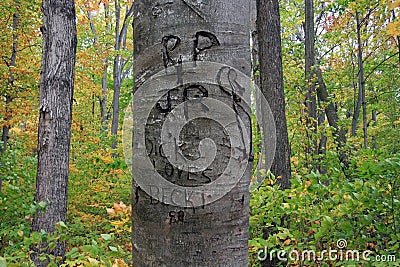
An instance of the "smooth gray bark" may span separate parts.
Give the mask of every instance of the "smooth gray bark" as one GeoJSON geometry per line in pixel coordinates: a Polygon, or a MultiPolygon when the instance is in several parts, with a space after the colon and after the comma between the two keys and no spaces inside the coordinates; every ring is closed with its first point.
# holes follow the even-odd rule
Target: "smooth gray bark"
{"type": "MultiPolygon", "coordinates": [[[[61,0],[55,1],[43,0],[43,8],[44,22],[42,28],[43,36],[42,65],[40,83],[40,105],[38,137],[38,169],[37,173],[35,201],[48,203],[45,211],[38,211],[33,220],[32,231],[39,231],[54,232],[56,223],[66,220],[68,188],[68,174],[73,95],[74,85],[74,69],[77,46],[75,5],[73,0],[61,0]]],[[[44,252],[63,258],[65,253],[65,243],[58,243],[54,250],[44,252]]],[[[47,266],[47,262],[41,262],[38,257],[41,252],[41,248],[34,247],[32,257],[37,266],[47,266]]]]}
{"type": "MultiPolygon", "coordinates": [[[[228,194],[215,202],[200,207],[184,208],[167,205],[153,199],[137,186],[133,187],[133,266],[248,266],[248,236],[250,163],[245,174],[228,194]]],[[[157,2],[148,0],[135,1],[134,28],[135,90],[149,77],[166,67],[175,66],[179,69],[180,61],[209,61],[223,63],[250,75],[249,16],[249,2],[244,0],[187,1],[183,0],[157,2]]],[[[218,124],[206,119],[194,120],[187,124],[181,133],[183,154],[189,158],[197,158],[199,140],[208,137],[216,142],[218,154],[211,167],[202,173],[193,173],[173,167],[165,160],[160,145],[160,132],[163,119],[176,105],[185,101],[188,97],[201,98],[213,91],[213,97],[236,108],[237,104],[233,100],[234,96],[216,86],[200,84],[182,85],[168,92],[154,107],[147,121],[146,148],[156,170],[168,180],[183,186],[198,186],[216,179],[224,169],[230,153],[230,145],[226,143],[227,136],[218,124]]],[[[237,113],[244,119],[246,130],[250,135],[249,109],[237,113]]],[[[245,87],[245,94],[250,94],[249,89],[245,87]]]]}

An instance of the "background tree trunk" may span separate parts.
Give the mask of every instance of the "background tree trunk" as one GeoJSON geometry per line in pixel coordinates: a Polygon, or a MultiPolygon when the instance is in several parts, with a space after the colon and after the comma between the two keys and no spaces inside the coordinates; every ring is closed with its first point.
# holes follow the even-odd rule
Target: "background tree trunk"
{"type": "MultiPolygon", "coordinates": [[[[260,88],[271,108],[275,122],[276,132],[276,148],[275,155],[270,170],[275,176],[282,189],[290,188],[291,167],[290,162],[290,147],[288,138],[287,125],[285,111],[285,105],[282,62],[281,33],[279,5],[278,0],[257,0],[256,4],[257,8],[257,25],[259,60],[260,84],[260,88]]],[[[262,266],[278,266],[279,262],[277,258],[268,258],[262,262],[262,266]]],[[[268,236],[274,232],[274,229],[266,229],[263,234],[263,238],[268,238],[268,236]]],[[[281,226],[287,223],[286,218],[281,218],[281,226]]]]}
{"type": "MultiPolygon", "coordinates": [[[[102,130],[105,133],[109,132],[108,131],[108,123],[111,116],[109,109],[108,111],[107,103],[107,99],[108,85],[107,86],[108,73],[109,59],[107,56],[104,60],[104,63],[102,77],[102,95],[100,98],[100,110],[101,114],[102,130]]],[[[111,25],[109,21],[109,5],[105,3],[104,2],[104,7],[105,11],[104,11],[106,24],[105,28],[107,33],[110,33],[111,29],[111,25]]],[[[108,48],[108,44],[106,47],[108,48]]]]}
{"type": "MultiPolygon", "coordinates": [[[[19,14],[14,12],[13,16],[13,20],[12,27],[13,33],[12,38],[13,36],[12,51],[11,56],[9,62],[6,63],[9,69],[9,74],[7,87],[7,91],[5,97],[6,113],[4,121],[5,121],[2,130],[1,142],[2,141],[1,153],[4,154],[7,148],[9,137],[10,124],[12,110],[9,107],[13,99],[12,95],[15,78],[14,71],[15,66],[16,68],[16,62],[18,50],[18,35],[17,31],[19,23],[19,14]]],[[[17,9],[18,7],[18,1],[14,1],[17,9]]],[[[0,180],[0,189],[1,187],[1,178],[0,180]]]]}
{"type": "MultiPolygon", "coordinates": [[[[361,103],[363,118],[363,134],[364,148],[368,148],[368,138],[367,125],[366,102],[366,98],[365,83],[364,74],[363,51],[363,46],[361,38],[361,22],[359,16],[359,12],[356,11],[356,17],[357,37],[358,51],[357,55],[358,61],[358,67],[359,89],[359,101],[358,105],[360,105],[361,103]]],[[[357,118],[358,120],[358,115],[357,118]]]]}
{"type": "MultiPolygon", "coordinates": [[[[102,92],[101,96],[98,96],[100,107],[101,127],[101,131],[106,134],[108,130],[108,122],[110,115],[110,113],[107,108],[107,94],[108,88],[107,84],[108,72],[108,57],[104,58],[104,63],[101,82],[102,86],[102,92]]],[[[88,18],[90,22],[90,28],[94,36],[93,41],[93,45],[97,45],[97,34],[96,27],[92,19],[93,15],[92,11],[88,11],[88,18]]],[[[109,20],[109,5],[104,2],[104,18],[106,22],[105,30],[107,34],[110,34],[111,26],[109,20]]],[[[106,44],[106,50],[108,50],[108,44],[106,44]]],[[[93,106],[93,113],[94,111],[94,104],[93,106]]]]}
{"type": "MultiPolygon", "coordinates": [[[[38,139],[38,166],[35,201],[48,203],[45,211],[39,211],[33,220],[32,231],[39,231],[54,232],[56,223],[61,221],[65,222],[67,209],[69,156],[72,110],[72,106],[74,83],[74,70],[77,41],[76,37],[75,10],[74,0],[60,0],[56,2],[48,0],[43,0],[43,7],[44,23],[42,27],[43,36],[42,65],[40,84],[40,105],[38,139]]],[[[62,258],[65,253],[65,242],[57,244],[54,250],[46,252],[62,258]]],[[[38,257],[40,248],[35,247],[32,258],[37,266],[47,266],[47,262],[41,262],[38,257]]]]}
{"type": "MultiPolygon", "coordinates": [[[[315,37],[314,30],[315,32],[314,23],[314,0],[305,0],[305,21],[304,25],[305,31],[305,79],[307,91],[306,95],[307,119],[307,126],[309,134],[307,149],[306,153],[311,156],[311,161],[313,160],[313,156],[317,154],[318,146],[315,134],[317,133],[317,121],[318,123],[317,114],[317,104],[315,86],[315,77],[314,73],[315,59],[315,37]]],[[[311,162],[310,166],[316,166],[311,162]]]]}
{"type": "Polygon", "coordinates": [[[356,132],[357,130],[361,108],[363,111],[363,128],[364,133],[363,135],[364,143],[365,148],[368,146],[367,133],[366,125],[364,121],[364,118],[366,118],[366,113],[365,90],[364,70],[363,59],[363,47],[361,37],[361,29],[362,23],[360,17],[359,11],[356,11],[355,16],[356,20],[357,42],[357,56],[358,76],[357,74],[358,80],[358,95],[357,100],[355,104],[353,116],[352,121],[352,126],[351,130],[352,136],[356,136],[357,134],[356,132]]]}
{"type": "MultiPolygon", "coordinates": [[[[160,203],[149,196],[136,185],[133,189],[133,261],[135,266],[248,266],[248,236],[250,165],[248,163],[246,172],[233,189],[219,200],[200,207],[182,208],[160,203]]],[[[179,69],[180,60],[187,61],[210,61],[222,63],[240,70],[250,76],[249,15],[249,2],[244,0],[183,1],[156,2],[148,0],[135,1],[134,29],[135,83],[136,90],[148,77],[168,66],[175,66],[179,69]]],[[[174,168],[170,178],[163,169],[168,165],[161,155],[159,133],[164,110],[168,110],[177,103],[181,103],[184,99],[177,91],[171,92],[157,104],[147,122],[146,142],[147,152],[151,158],[157,171],[167,179],[173,181],[180,181],[186,186],[195,186],[208,183],[207,178],[214,181],[218,176],[219,172],[224,170],[231,151],[224,140],[226,136],[218,125],[209,120],[196,120],[182,131],[186,156],[197,151],[198,140],[206,136],[214,140],[217,145],[218,153],[212,168],[207,170],[207,175],[189,172],[174,168]],[[181,176],[190,178],[181,180],[181,176]]],[[[232,105],[232,95],[211,85],[204,85],[207,92],[216,89],[213,96],[232,105]]],[[[250,134],[250,121],[249,113],[239,115],[245,120],[245,130],[250,134]]],[[[250,91],[247,87],[244,93],[249,96],[250,91]]]]}
{"type": "MultiPolygon", "coordinates": [[[[19,24],[19,14],[14,12],[13,17],[13,21],[12,25],[13,35],[12,52],[9,63],[6,63],[9,69],[9,74],[7,86],[7,91],[5,96],[5,100],[6,112],[2,129],[1,141],[2,143],[0,150],[1,154],[5,153],[7,148],[9,137],[10,126],[9,124],[12,117],[11,115],[12,111],[9,107],[13,99],[12,95],[13,87],[15,79],[14,72],[13,68],[16,68],[16,64],[18,44],[18,35],[17,31],[19,24]]],[[[0,194],[2,190],[2,180],[0,177],[0,194]]],[[[16,5],[16,8],[18,8],[18,1],[14,1],[16,5]]]]}
{"type": "Polygon", "coordinates": [[[339,159],[342,164],[342,170],[347,177],[349,165],[348,156],[346,151],[345,146],[347,142],[346,133],[346,129],[342,127],[339,127],[339,117],[336,111],[335,104],[330,100],[328,91],[322,75],[322,70],[318,67],[316,67],[315,72],[317,76],[318,84],[317,90],[317,94],[319,101],[325,103],[325,112],[329,125],[334,128],[334,138],[337,143],[337,148],[339,155],[339,159]]]}
{"type": "Polygon", "coordinates": [[[121,89],[121,84],[125,77],[123,71],[127,60],[120,55],[120,51],[126,49],[126,41],[128,26],[128,22],[129,18],[133,16],[133,4],[130,4],[130,7],[126,7],[126,11],[122,21],[121,18],[121,5],[119,0],[115,0],[115,14],[116,18],[115,29],[115,44],[114,48],[117,54],[115,55],[113,65],[113,98],[112,102],[113,108],[111,128],[111,132],[115,139],[112,143],[112,148],[115,149],[118,143],[117,139],[119,120],[119,105],[121,89]]]}
{"type": "Polygon", "coordinates": [[[268,102],[274,116],[277,136],[275,156],[271,168],[271,172],[277,177],[281,177],[278,180],[283,190],[290,187],[291,168],[290,163],[290,148],[288,138],[287,125],[285,111],[285,104],[282,65],[282,56],[280,28],[280,20],[279,5],[278,1],[272,0],[257,0],[257,25],[258,41],[259,59],[260,81],[260,88],[268,102]]]}

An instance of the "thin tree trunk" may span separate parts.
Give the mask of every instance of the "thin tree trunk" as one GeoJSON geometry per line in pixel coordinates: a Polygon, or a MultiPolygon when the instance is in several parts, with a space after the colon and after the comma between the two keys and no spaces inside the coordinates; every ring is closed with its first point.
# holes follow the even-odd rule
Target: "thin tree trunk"
{"type": "MultiPolygon", "coordinates": [[[[377,113],[374,109],[372,112],[372,116],[373,126],[376,127],[377,125],[377,113]]],[[[373,148],[376,149],[378,148],[376,135],[373,135],[372,138],[373,148]]]]}
{"type": "Polygon", "coordinates": [[[271,168],[271,172],[277,177],[282,177],[278,180],[283,189],[290,187],[290,178],[291,174],[290,159],[290,148],[288,138],[287,125],[285,111],[285,104],[282,65],[282,55],[280,29],[280,17],[278,1],[272,0],[257,0],[257,25],[260,73],[260,88],[268,102],[274,116],[277,136],[277,142],[275,156],[271,168]]]}
{"type": "Polygon", "coordinates": [[[347,153],[345,147],[347,141],[346,134],[346,129],[340,128],[338,124],[339,120],[336,109],[335,104],[330,100],[328,91],[322,75],[322,71],[319,67],[315,67],[315,72],[317,76],[318,84],[317,91],[318,99],[325,103],[325,112],[329,125],[334,128],[334,138],[336,142],[339,155],[339,159],[342,164],[342,170],[346,175],[349,165],[347,153]]]}
{"type": "MultiPolygon", "coordinates": [[[[47,202],[46,211],[38,211],[33,220],[32,231],[39,231],[43,230],[50,233],[54,232],[56,224],[61,221],[65,222],[67,209],[69,156],[74,82],[74,70],[77,40],[75,18],[76,20],[74,0],[60,0],[56,3],[49,0],[44,0],[42,9],[44,22],[42,28],[43,35],[42,66],[40,84],[40,105],[38,137],[38,165],[35,200],[37,202],[47,202]]],[[[40,253],[45,252],[57,256],[56,263],[60,263],[65,255],[65,242],[59,242],[53,250],[45,249],[46,243],[34,248],[31,257],[36,266],[47,266],[48,260],[43,262],[39,259],[40,253]]]]}
{"type": "MultiPolygon", "coordinates": [[[[317,166],[317,170],[322,174],[326,174],[327,171],[325,167],[323,162],[326,157],[326,152],[327,136],[325,135],[325,131],[320,130],[320,134],[321,136],[319,140],[318,146],[315,153],[318,157],[316,161],[318,162],[317,166]]],[[[325,112],[321,107],[321,100],[317,98],[318,108],[319,106],[318,115],[318,127],[319,127],[324,124],[325,120],[325,112]]],[[[318,92],[317,95],[318,97],[318,92]]]]}
{"type": "MultiPolygon", "coordinates": [[[[104,60],[103,72],[102,79],[102,95],[100,99],[100,107],[101,117],[102,131],[106,133],[108,132],[108,122],[110,118],[111,114],[108,110],[107,103],[107,96],[108,88],[107,84],[108,72],[108,68],[109,60],[107,56],[104,60]]],[[[109,21],[109,5],[104,3],[105,15],[104,19],[105,17],[106,24],[105,28],[107,35],[111,30],[111,26],[109,21]]],[[[109,45],[107,45],[106,50],[108,46],[109,45]]]]}
{"type": "MultiPolygon", "coordinates": [[[[12,35],[13,39],[12,48],[12,52],[10,60],[7,65],[9,68],[8,89],[5,98],[6,114],[4,120],[4,124],[2,130],[2,135],[1,140],[2,142],[1,153],[4,154],[7,148],[9,138],[9,134],[10,126],[9,124],[12,117],[11,115],[12,111],[10,108],[10,105],[13,99],[12,94],[15,79],[14,72],[13,68],[16,68],[16,64],[18,44],[18,33],[17,33],[19,22],[19,14],[14,12],[13,17],[13,22],[12,27],[13,33],[12,35]]],[[[14,1],[16,6],[18,5],[18,1],[14,1]]]]}
{"type": "MultiPolygon", "coordinates": [[[[250,163],[246,162],[247,170],[233,189],[219,200],[200,207],[182,208],[160,203],[149,196],[135,184],[133,190],[133,261],[135,266],[223,266],[242,267],[248,265],[248,238],[250,163]]],[[[250,76],[249,15],[249,2],[245,0],[186,1],[174,1],[162,3],[148,0],[135,1],[135,18],[134,22],[135,90],[150,76],[166,67],[173,66],[179,71],[181,65],[180,58],[184,61],[195,61],[192,66],[197,66],[206,61],[219,62],[238,69],[250,76]],[[159,51],[163,51],[163,56],[159,55],[159,51]]],[[[197,150],[198,140],[206,136],[214,141],[218,150],[217,156],[208,170],[204,173],[184,171],[176,167],[172,167],[166,163],[161,153],[159,135],[163,119],[177,103],[183,103],[188,93],[196,95],[203,99],[216,98],[235,108],[239,107],[232,101],[235,95],[216,85],[204,84],[200,82],[186,88],[184,81],[190,76],[185,72],[177,82],[177,88],[166,92],[165,98],[156,103],[147,121],[146,144],[147,152],[155,165],[155,169],[169,181],[177,183],[181,181],[186,186],[197,186],[209,183],[205,178],[218,179],[219,170],[224,171],[225,162],[230,156],[229,147],[226,143],[224,132],[218,125],[208,120],[195,120],[181,131],[183,142],[182,150],[186,148],[185,157],[197,150]],[[170,166],[168,173],[163,170],[166,166],[170,166]]],[[[245,123],[245,131],[250,134],[249,109],[244,112],[238,112],[245,123]]],[[[153,96],[143,97],[144,103],[148,103],[153,96]]],[[[250,90],[246,87],[243,93],[249,96],[250,90]]],[[[223,74],[233,78],[234,73],[226,74],[229,68],[223,74]]],[[[217,71],[213,76],[219,76],[217,71]]]]}
{"type": "Polygon", "coordinates": [[[101,119],[102,131],[106,133],[107,131],[108,133],[108,122],[110,115],[107,109],[107,94],[108,88],[107,84],[108,68],[108,61],[107,57],[104,61],[103,73],[102,78],[102,95],[100,98],[100,109],[101,119]]]}
{"type": "Polygon", "coordinates": [[[114,49],[118,54],[114,57],[113,68],[113,83],[114,87],[113,96],[113,114],[111,128],[111,132],[115,139],[112,144],[112,148],[115,149],[117,146],[117,137],[119,121],[119,102],[120,98],[121,86],[123,77],[123,71],[125,60],[121,56],[119,52],[124,49],[123,45],[127,34],[128,25],[127,22],[128,18],[133,15],[133,5],[127,10],[121,25],[121,7],[118,0],[115,3],[115,13],[116,17],[115,34],[115,45],[114,49]]]}
{"type": "MultiPolygon", "coordinates": [[[[287,125],[285,111],[285,105],[282,62],[281,33],[279,5],[278,0],[257,0],[257,24],[259,59],[260,83],[261,91],[267,100],[272,112],[275,122],[277,140],[276,141],[276,149],[274,158],[270,170],[277,178],[277,183],[284,189],[290,188],[291,167],[290,162],[290,147],[288,138],[287,125]]],[[[276,258],[272,259],[268,258],[262,262],[262,266],[278,266],[279,260],[276,258]]],[[[262,237],[267,238],[272,233],[270,229],[266,229],[262,237]]],[[[288,225],[287,218],[282,217],[280,226],[288,225]]]]}
{"type": "Polygon", "coordinates": [[[9,123],[12,117],[11,116],[11,109],[9,108],[11,101],[12,103],[12,98],[8,93],[5,98],[6,98],[5,104],[7,115],[6,115],[4,120],[4,124],[2,128],[2,136],[1,138],[2,142],[1,153],[4,154],[7,148],[9,137],[9,133],[10,127],[9,123]]]}
{"type": "Polygon", "coordinates": [[[315,44],[314,13],[314,0],[305,0],[305,21],[304,25],[305,31],[305,76],[307,92],[306,97],[306,105],[308,114],[307,121],[307,127],[310,133],[309,136],[309,143],[307,147],[307,153],[313,158],[317,151],[317,142],[315,134],[317,133],[317,125],[318,121],[317,114],[317,102],[316,97],[314,76],[315,54],[315,44]]]}
{"type": "Polygon", "coordinates": [[[358,52],[357,54],[358,62],[359,94],[359,101],[358,105],[362,104],[361,105],[362,109],[363,127],[363,133],[364,147],[368,149],[368,142],[367,119],[366,101],[365,82],[364,76],[363,55],[363,46],[361,38],[361,24],[359,16],[359,12],[356,11],[356,18],[357,34],[358,52]]]}
{"type": "Polygon", "coordinates": [[[319,126],[323,124],[325,120],[325,116],[324,111],[317,111],[317,103],[320,109],[321,100],[317,100],[316,85],[317,76],[316,78],[315,38],[315,33],[316,31],[314,23],[314,0],[305,0],[305,44],[305,74],[308,91],[306,98],[307,108],[308,112],[307,125],[311,134],[309,139],[310,143],[306,151],[311,155],[312,161],[317,163],[309,164],[314,167],[314,169],[318,170],[322,173],[326,173],[326,171],[322,165],[323,160],[326,154],[326,146],[327,138],[324,132],[319,133],[321,136],[318,143],[317,136],[319,126]],[[313,159],[315,155],[317,158],[313,159]]]}
{"type": "MultiPolygon", "coordinates": [[[[110,115],[108,111],[107,110],[107,87],[108,65],[108,58],[104,58],[104,62],[102,80],[102,95],[98,97],[100,105],[101,127],[101,128],[103,132],[107,132],[108,130],[108,120],[110,115]]],[[[106,34],[110,34],[109,33],[111,30],[110,22],[108,21],[109,17],[109,8],[108,4],[104,4],[104,6],[105,12],[104,10],[105,15],[106,27],[105,25],[106,34]]],[[[93,43],[95,46],[97,43],[97,39],[96,35],[97,33],[96,28],[94,24],[91,19],[92,19],[92,15],[89,10],[88,12],[88,16],[90,23],[90,28],[93,34],[94,34],[93,43]]],[[[94,100],[93,102],[92,112],[94,116],[94,100]]],[[[107,46],[106,49],[107,51],[107,46]]]]}
{"type": "MultiPolygon", "coordinates": [[[[120,71],[119,67],[120,61],[120,56],[118,55],[114,57],[113,66],[113,88],[114,86],[113,95],[113,114],[111,128],[111,132],[115,139],[112,144],[112,148],[115,149],[117,146],[117,138],[119,119],[119,102],[121,86],[120,75],[120,71]]],[[[120,49],[118,48],[117,52],[120,49]]]]}
{"type": "MultiPolygon", "coordinates": [[[[97,43],[97,33],[96,28],[92,20],[92,13],[89,11],[87,11],[87,16],[89,21],[89,25],[92,33],[94,37],[93,38],[93,45],[95,46],[97,43]]],[[[92,97],[91,95],[92,101],[92,110],[91,108],[92,118],[94,121],[95,117],[95,107],[96,99],[95,94],[96,93],[92,92],[92,97]]],[[[92,121],[89,122],[92,123],[92,121]]]]}
{"type": "MultiPolygon", "coordinates": [[[[13,37],[12,52],[10,60],[8,64],[9,70],[8,88],[7,92],[5,96],[5,107],[6,114],[4,120],[4,124],[2,128],[1,142],[2,142],[0,149],[1,154],[4,154],[7,148],[9,138],[9,134],[10,126],[9,124],[12,117],[11,115],[12,111],[10,108],[10,105],[13,99],[11,95],[15,79],[13,68],[16,67],[17,52],[18,46],[18,36],[17,31],[19,23],[19,14],[14,12],[13,17],[13,25],[12,23],[13,37]]],[[[0,194],[2,190],[2,180],[0,177],[0,194]]],[[[19,4],[17,0],[13,2],[15,2],[16,6],[19,4]]]]}
{"type": "MultiPolygon", "coordinates": [[[[364,72],[363,65],[363,49],[361,39],[361,24],[358,11],[356,11],[356,22],[357,40],[358,52],[357,50],[358,73],[358,96],[355,107],[353,115],[352,124],[352,136],[356,136],[357,134],[356,132],[357,130],[361,108],[363,109],[363,121],[364,123],[364,111],[365,89],[364,72]]],[[[366,129],[364,129],[367,125],[363,124],[364,138],[364,146],[367,147],[366,140],[367,142],[366,135],[366,129]]]]}
{"type": "MultiPolygon", "coordinates": [[[[118,128],[119,116],[119,99],[121,86],[120,79],[120,66],[119,68],[120,60],[120,55],[118,54],[114,57],[113,66],[113,104],[113,114],[111,128],[111,132],[113,136],[117,139],[118,128]]],[[[118,52],[120,51],[120,44],[119,40],[120,32],[120,24],[121,16],[119,0],[115,0],[115,14],[116,18],[115,33],[115,45],[114,49],[118,52]]],[[[112,148],[115,149],[117,145],[117,140],[114,140],[112,144],[112,148]]]]}
{"type": "MultiPolygon", "coordinates": [[[[395,37],[395,38],[397,42],[398,54],[399,60],[399,64],[400,62],[400,37],[399,35],[395,37]]],[[[395,10],[392,10],[392,22],[396,20],[396,14],[395,10]]]]}

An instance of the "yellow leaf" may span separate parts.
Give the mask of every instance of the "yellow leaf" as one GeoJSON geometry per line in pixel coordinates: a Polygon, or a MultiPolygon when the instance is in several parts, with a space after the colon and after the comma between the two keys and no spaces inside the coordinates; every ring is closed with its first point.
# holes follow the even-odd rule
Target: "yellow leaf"
{"type": "Polygon", "coordinates": [[[114,202],[113,207],[116,213],[120,212],[122,210],[119,204],[115,203],[114,202]]]}
{"type": "Polygon", "coordinates": [[[397,7],[400,7],[400,0],[396,0],[396,1],[389,3],[389,7],[392,11],[393,10],[397,7]]]}
{"type": "Polygon", "coordinates": [[[99,261],[95,259],[91,258],[86,259],[89,261],[91,267],[92,266],[98,266],[99,265],[99,261]]]}
{"type": "Polygon", "coordinates": [[[284,246],[286,246],[290,244],[291,243],[291,239],[289,239],[285,240],[282,244],[284,246]]]}
{"type": "Polygon", "coordinates": [[[390,35],[395,36],[399,36],[400,34],[400,21],[396,21],[396,22],[389,23],[387,27],[387,33],[390,35]]]}
{"type": "Polygon", "coordinates": [[[121,201],[119,205],[121,208],[121,209],[125,209],[128,207],[121,201]]]}
{"type": "Polygon", "coordinates": [[[110,215],[115,215],[115,210],[112,208],[106,208],[107,213],[110,215]]]}
{"type": "Polygon", "coordinates": [[[111,224],[118,227],[122,227],[125,223],[124,221],[114,221],[112,222],[111,223],[111,224]]]}
{"type": "Polygon", "coordinates": [[[128,266],[123,260],[117,259],[113,262],[112,267],[128,267],[128,266]]]}

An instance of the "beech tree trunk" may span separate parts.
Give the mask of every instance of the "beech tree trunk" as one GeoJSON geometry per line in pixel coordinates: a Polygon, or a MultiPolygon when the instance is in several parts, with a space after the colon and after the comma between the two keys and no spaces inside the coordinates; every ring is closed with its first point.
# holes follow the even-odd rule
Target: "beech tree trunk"
{"type": "MultiPolygon", "coordinates": [[[[77,40],[76,33],[76,23],[75,6],[73,0],[60,0],[56,1],[44,0],[42,9],[44,22],[41,29],[43,33],[42,64],[40,83],[40,101],[38,139],[38,165],[35,200],[37,202],[47,202],[46,211],[38,211],[33,221],[32,231],[39,231],[54,232],[56,224],[61,221],[65,222],[67,209],[68,177],[71,124],[74,83],[74,70],[77,40]]],[[[57,264],[65,255],[65,243],[60,241],[52,251],[36,247],[33,250],[32,259],[37,266],[47,266],[48,261],[41,262],[38,256],[43,252],[49,253],[58,257],[57,264]]]]}
{"type": "MultiPolygon", "coordinates": [[[[217,201],[202,206],[185,208],[162,203],[150,196],[134,183],[133,192],[133,224],[132,237],[134,266],[223,266],[242,267],[248,264],[249,191],[251,162],[246,162],[246,171],[233,189],[217,201]]],[[[197,65],[204,61],[222,63],[235,68],[250,76],[250,66],[249,1],[241,0],[187,1],[189,0],[163,1],[142,0],[135,1],[134,20],[135,92],[151,76],[159,71],[171,66],[178,70],[187,61],[197,65]]],[[[230,106],[235,110],[240,104],[234,100],[235,93],[226,91],[217,86],[199,83],[188,85],[183,82],[191,75],[184,73],[176,88],[167,92],[153,108],[146,124],[146,150],[154,165],[154,169],[167,180],[183,186],[192,187],[204,185],[217,179],[226,166],[229,159],[231,146],[226,142],[226,134],[219,124],[205,118],[191,121],[184,127],[180,134],[183,156],[197,159],[199,141],[207,137],[215,142],[217,149],[217,155],[214,162],[202,173],[183,170],[169,164],[165,158],[160,139],[160,131],[164,118],[177,104],[182,103],[189,98],[202,99],[216,98],[230,106]]],[[[244,109],[237,112],[244,122],[244,131],[250,134],[250,109],[244,109]]],[[[250,96],[250,88],[244,88],[244,95],[250,96]]],[[[217,78],[219,73],[213,73],[211,68],[209,73],[217,78]]],[[[232,73],[229,79],[234,79],[234,70],[232,73]]],[[[224,69],[224,75],[231,70],[224,69]]],[[[150,95],[142,101],[151,99],[150,95]]],[[[162,188],[156,188],[162,194],[162,188]]]]}

